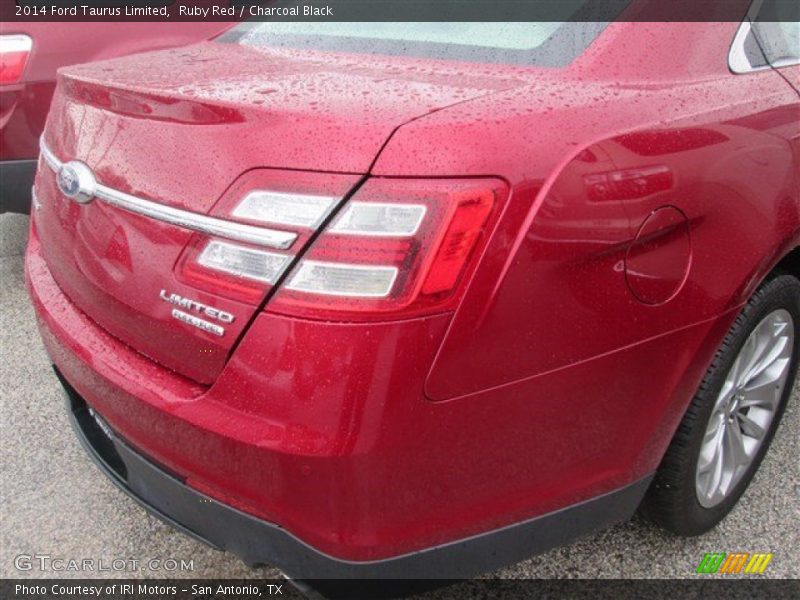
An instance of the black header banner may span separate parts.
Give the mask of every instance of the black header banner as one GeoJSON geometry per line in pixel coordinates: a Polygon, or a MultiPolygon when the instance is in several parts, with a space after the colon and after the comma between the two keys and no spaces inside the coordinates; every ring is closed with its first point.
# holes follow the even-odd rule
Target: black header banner
{"type": "MultiPolygon", "coordinates": [[[[247,20],[264,21],[424,22],[446,21],[451,22],[536,22],[559,21],[602,22],[615,20],[630,21],[692,22],[705,21],[742,21],[751,5],[751,0],[3,0],[0,4],[0,21],[9,22],[44,21],[243,21],[247,20]]],[[[764,2],[771,21],[800,21],[800,2],[796,0],[754,0],[758,3],[764,2]]]]}

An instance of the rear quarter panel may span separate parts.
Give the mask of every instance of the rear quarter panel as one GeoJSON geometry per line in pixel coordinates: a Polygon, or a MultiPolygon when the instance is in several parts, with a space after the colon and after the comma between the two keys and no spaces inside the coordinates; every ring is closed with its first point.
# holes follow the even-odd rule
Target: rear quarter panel
{"type": "Polygon", "coordinates": [[[428,375],[424,391],[432,401],[483,403],[518,415],[527,428],[535,411],[559,409],[574,426],[558,430],[564,445],[577,451],[559,466],[565,475],[584,461],[600,458],[596,468],[653,470],[731,318],[783,252],[798,243],[798,182],[797,177],[798,95],[773,71],[736,76],[727,70],[727,53],[736,23],[660,24],[626,23],[615,26],[557,83],[549,81],[443,111],[401,128],[374,166],[379,175],[501,175],[511,183],[512,197],[428,375]],[[665,206],[684,214],[688,240],[666,227],[647,232],[640,257],[646,272],[634,272],[630,253],[646,219],[665,206]],[[543,376],[570,371],[580,380],[561,392],[543,387],[543,376]],[[655,302],[643,303],[631,290],[637,277],[642,285],[673,289],[655,302]],[[677,72],[667,50],[676,46],[689,51],[677,72]],[[633,367],[644,376],[635,390],[620,384],[631,379],[633,367]],[[606,432],[589,447],[584,444],[588,430],[606,432]],[[638,347],[643,354],[632,364],[621,359],[638,347]],[[593,414],[592,425],[578,426],[580,414],[593,414]],[[629,179],[625,185],[607,186],[615,178],[629,179]],[[593,369],[601,360],[606,370],[601,377],[593,369]]]}

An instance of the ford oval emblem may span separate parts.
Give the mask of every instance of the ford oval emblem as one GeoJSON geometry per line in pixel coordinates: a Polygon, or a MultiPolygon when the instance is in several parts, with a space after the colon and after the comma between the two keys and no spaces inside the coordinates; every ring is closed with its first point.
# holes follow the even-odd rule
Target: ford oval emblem
{"type": "Polygon", "coordinates": [[[79,203],[87,203],[91,201],[95,194],[97,184],[94,175],[89,167],[83,163],[78,161],[71,161],[62,165],[59,170],[56,177],[57,185],[63,195],[79,203]]]}

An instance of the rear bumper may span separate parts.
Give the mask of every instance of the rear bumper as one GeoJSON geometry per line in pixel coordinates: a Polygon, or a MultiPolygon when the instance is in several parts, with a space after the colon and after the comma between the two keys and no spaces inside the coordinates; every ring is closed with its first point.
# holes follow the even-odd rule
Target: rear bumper
{"type": "Polygon", "coordinates": [[[1,201],[0,208],[0,213],[11,212],[16,213],[29,214],[31,206],[31,192],[37,165],[37,160],[12,160],[0,162],[0,197],[1,201]]]}
{"type": "Polygon", "coordinates": [[[253,517],[202,494],[186,485],[180,477],[169,473],[147,459],[111,429],[104,431],[89,411],[86,403],[56,369],[66,392],[70,420],[82,445],[103,472],[122,490],[160,519],[215,548],[230,551],[250,564],[272,564],[297,579],[459,579],[518,561],[530,555],[563,543],[594,529],[630,517],[638,505],[650,481],[648,477],[613,492],[537,518],[455,542],[384,560],[358,562],[341,560],[314,549],[275,524],[253,517]]]}

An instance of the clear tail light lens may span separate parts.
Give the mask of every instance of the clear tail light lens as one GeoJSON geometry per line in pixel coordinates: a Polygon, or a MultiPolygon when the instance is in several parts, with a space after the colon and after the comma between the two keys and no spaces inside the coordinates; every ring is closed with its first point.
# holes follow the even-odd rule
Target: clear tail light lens
{"type": "Polygon", "coordinates": [[[254,226],[295,233],[297,237],[290,247],[283,249],[270,248],[198,234],[193,236],[176,264],[176,277],[182,282],[207,292],[253,305],[259,304],[302,251],[321,224],[358,180],[359,176],[269,169],[255,169],[244,174],[234,183],[212,209],[210,215],[218,218],[254,226]]]}
{"type": "Polygon", "coordinates": [[[508,193],[507,187],[502,181],[489,179],[445,180],[377,179],[367,181],[320,235],[294,268],[268,305],[270,311],[313,318],[368,320],[403,318],[453,309],[459,298],[461,284],[475,264],[508,193]]]}
{"type": "Polygon", "coordinates": [[[274,284],[294,257],[290,254],[284,254],[257,247],[199,235],[193,236],[178,262],[177,275],[181,281],[195,287],[218,295],[252,304],[259,303],[268,289],[274,284]]]}
{"type": "Polygon", "coordinates": [[[426,212],[426,205],[395,204],[374,202],[351,202],[345,208],[343,214],[336,219],[329,231],[336,234],[345,234],[365,236],[392,237],[407,237],[415,234],[426,212]]]}
{"type": "Polygon", "coordinates": [[[290,256],[218,240],[211,240],[197,257],[197,263],[202,267],[269,284],[275,283],[292,258],[290,256]]]}
{"type": "Polygon", "coordinates": [[[398,272],[397,267],[357,265],[339,263],[304,260],[296,271],[287,285],[287,289],[318,294],[347,297],[380,298],[387,296],[391,291],[398,272]]]}
{"type": "Polygon", "coordinates": [[[316,229],[337,203],[338,198],[315,195],[300,195],[257,190],[249,193],[233,210],[232,215],[241,219],[273,224],[316,229]]]}
{"type": "Polygon", "coordinates": [[[0,35],[0,85],[8,85],[18,83],[21,79],[32,48],[32,41],[30,37],[26,35],[0,35]]]}

